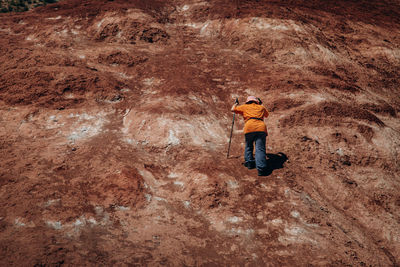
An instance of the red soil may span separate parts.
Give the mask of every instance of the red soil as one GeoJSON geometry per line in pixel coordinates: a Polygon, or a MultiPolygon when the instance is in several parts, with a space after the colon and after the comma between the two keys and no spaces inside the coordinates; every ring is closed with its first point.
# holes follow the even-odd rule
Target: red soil
{"type": "Polygon", "coordinates": [[[165,1],[63,1],[27,12],[0,15],[0,205],[0,266],[166,265],[171,266],[398,266],[400,261],[400,122],[400,80],[400,4],[396,1],[233,1],[221,0],[209,1],[187,0],[165,1]],[[268,162],[273,169],[268,177],[261,177],[241,165],[243,149],[242,118],[236,120],[230,158],[226,157],[232,115],[229,110],[236,96],[242,102],[250,93],[260,97],[269,111],[267,144],[268,162]]]}

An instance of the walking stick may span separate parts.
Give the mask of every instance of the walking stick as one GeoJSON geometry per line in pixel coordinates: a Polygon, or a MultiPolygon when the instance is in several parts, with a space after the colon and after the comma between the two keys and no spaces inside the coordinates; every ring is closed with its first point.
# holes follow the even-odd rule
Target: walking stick
{"type": "MultiPolygon", "coordinates": [[[[233,131],[234,124],[235,118],[235,113],[233,113],[233,117],[231,129],[229,142],[227,154],[227,158],[229,158],[229,154],[230,150],[231,142],[233,131]]],[[[237,98],[236,97],[235,103],[237,104],[239,103],[237,98]]]]}

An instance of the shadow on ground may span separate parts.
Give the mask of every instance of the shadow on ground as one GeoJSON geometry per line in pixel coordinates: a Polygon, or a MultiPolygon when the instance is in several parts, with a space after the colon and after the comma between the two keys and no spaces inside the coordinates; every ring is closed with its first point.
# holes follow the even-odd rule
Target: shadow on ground
{"type": "Polygon", "coordinates": [[[265,175],[265,176],[269,176],[275,169],[279,169],[283,168],[283,164],[288,160],[288,158],[284,153],[280,152],[279,152],[276,154],[268,153],[266,154],[267,158],[267,169],[265,175]]]}

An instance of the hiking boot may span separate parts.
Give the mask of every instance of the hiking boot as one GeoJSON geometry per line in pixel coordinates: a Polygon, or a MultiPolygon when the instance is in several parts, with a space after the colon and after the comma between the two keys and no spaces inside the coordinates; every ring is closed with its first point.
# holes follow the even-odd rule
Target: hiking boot
{"type": "Polygon", "coordinates": [[[257,167],[256,166],[255,162],[245,162],[243,165],[249,169],[253,169],[257,167]]]}
{"type": "Polygon", "coordinates": [[[258,176],[267,176],[271,174],[272,173],[270,169],[267,168],[267,169],[258,170],[258,176]]]}

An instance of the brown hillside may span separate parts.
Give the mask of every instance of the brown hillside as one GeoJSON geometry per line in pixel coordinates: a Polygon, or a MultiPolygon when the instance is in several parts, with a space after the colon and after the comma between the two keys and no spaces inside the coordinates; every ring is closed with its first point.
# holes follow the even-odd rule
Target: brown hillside
{"type": "Polygon", "coordinates": [[[400,3],[396,1],[314,1],[220,0],[122,1],[67,0],[25,12],[0,15],[0,202],[0,266],[7,266],[294,266],[398,266],[400,262],[400,92],[400,3]],[[243,119],[236,117],[230,157],[226,158],[232,116],[230,109],[236,96],[242,103],[249,94],[260,97],[269,111],[267,144],[268,162],[273,170],[268,177],[258,177],[257,172],[243,167],[243,119]]]}

